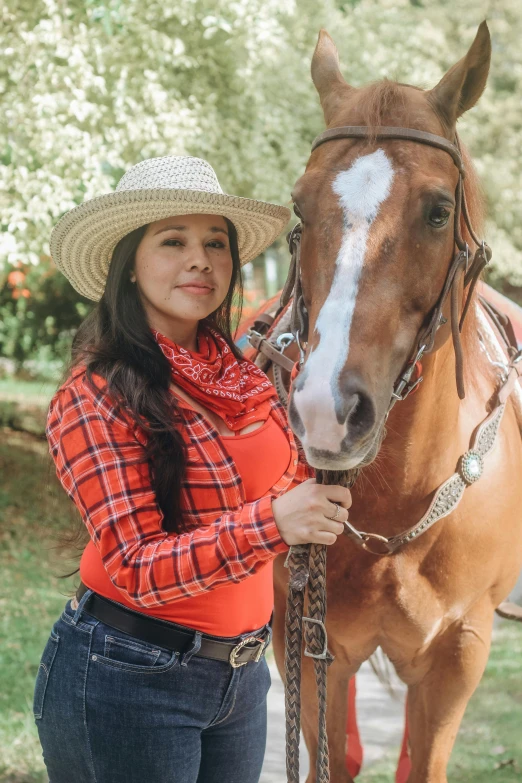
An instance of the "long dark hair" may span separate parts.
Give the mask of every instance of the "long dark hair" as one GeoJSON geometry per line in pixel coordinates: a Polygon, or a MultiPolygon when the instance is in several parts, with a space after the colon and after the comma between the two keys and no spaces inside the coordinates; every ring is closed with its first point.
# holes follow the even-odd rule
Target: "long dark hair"
{"type": "MultiPolygon", "coordinates": [[[[63,374],[62,384],[76,365],[86,364],[86,378],[97,390],[100,386],[92,378],[94,373],[106,381],[105,390],[112,398],[116,407],[125,406],[126,411],[147,434],[146,458],[150,464],[153,486],[158,504],[163,514],[163,529],[170,533],[179,530],[180,490],[186,464],[186,453],[183,439],[175,424],[180,421],[178,407],[169,389],[171,378],[170,365],[151,333],[136,285],[130,282],[130,270],[134,264],[136,251],[147,229],[147,223],[123,237],[115,247],[110,263],[104,292],[97,305],[81,324],[73,340],[70,361],[63,374]]],[[[238,360],[244,358],[232,338],[232,314],[236,323],[242,308],[243,288],[236,230],[232,222],[226,218],[233,266],[231,282],[226,296],[220,306],[203,320],[221,334],[238,360]]],[[[72,536],[66,532],[60,535],[58,549],[70,548],[85,539],[83,521],[72,536]]],[[[78,569],[60,577],[65,578],[77,573],[78,569]]]]}

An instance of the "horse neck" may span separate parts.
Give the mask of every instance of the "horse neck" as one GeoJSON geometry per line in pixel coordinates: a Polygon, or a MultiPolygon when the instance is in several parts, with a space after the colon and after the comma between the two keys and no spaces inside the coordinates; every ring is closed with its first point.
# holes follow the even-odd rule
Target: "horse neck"
{"type": "Polygon", "coordinates": [[[468,315],[469,320],[462,335],[462,343],[465,366],[466,398],[461,401],[457,395],[455,368],[455,355],[451,336],[435,353],[423,357],[423,380],[417,392],[394,406],[387,423],[387,434],[377,461],[376,467],[386,475],[387,482],[396,489],[401,488],[403,492],[424,494],[427,487],[435,487],[455,471],[457,459],[469,448],[469,440],[473,429],[486,414],[483,397],[476,384],[477,368],[482,366],[483,357],[479,349],[475,314],[473,304],[468,315]]]}

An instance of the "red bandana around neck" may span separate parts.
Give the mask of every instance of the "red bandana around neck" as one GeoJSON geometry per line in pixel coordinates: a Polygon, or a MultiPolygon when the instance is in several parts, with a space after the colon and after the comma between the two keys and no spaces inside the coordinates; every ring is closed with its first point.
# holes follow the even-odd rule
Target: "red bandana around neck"
{"type": "Polygon", "coordinates": [[[155,329],[151,329],[152,334],[171,366],[173,382],[195,399],[223,418],[229,428],[234,431],[244,428],[249,423],[268,418],[271,406],[269,399],[276,396],[276,390],[264,372],[247,358],[238,362],[224,338],[213,327],[200,322],[197,339],[199,351],[192,352],[182,347],[155,329]]]}

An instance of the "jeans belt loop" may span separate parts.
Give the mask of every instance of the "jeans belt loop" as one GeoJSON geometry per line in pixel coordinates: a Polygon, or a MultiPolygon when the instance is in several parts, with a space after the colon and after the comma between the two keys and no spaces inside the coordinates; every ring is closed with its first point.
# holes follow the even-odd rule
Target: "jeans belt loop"
{"type": "Polygon", "coordinates": [[[75,627],[82,613],[84,607],[87,602],[93,593],[94,591],[88,588],[79,601],[73,617],[71,621],[72,626],[73,624],[75,627]]]}
{"type": "Polygon", "coordinates": [[[197,654],[201,647],[202,639],[202,634],[200,631],[196,631],[191,645],[181,656],[181,666],[187,666],[190,660],[193,655],[197,654]]]}

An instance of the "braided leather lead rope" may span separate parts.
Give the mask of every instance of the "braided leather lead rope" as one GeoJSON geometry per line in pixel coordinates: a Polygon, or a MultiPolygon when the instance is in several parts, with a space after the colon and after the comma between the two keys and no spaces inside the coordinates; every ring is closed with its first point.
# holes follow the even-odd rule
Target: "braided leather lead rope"
{"type": "Polygon", "coordinates": [[[309,567],[310,545],[301,545],[291,547],[284,565],[289,568],[289,585],[287,603],[285,627],[285,707],[286,729],[286,759],[287,779],[288,783],[299,783],[299,752],[301,699],[300,695],[301,673],[302,639],[302,621],[304,606],[304,595],[309,576],[309,567]]]}
{"type": "Polygon", "coordinates": [[[327,637],[325,625],[326,613],[326,569],[327,547],[323,545],[312,544],[310,548],[310,573],[308,585],[308,616],[304,617],[305,655],[313,657],[318,699],[318,738],[316,768],[316,783],[328,783],[330,779],[328,742],[326,722],[327,682],[327,667],[335,660],[327,648],[327,637]]]}
{"type": "MultiPolygon", "coordinates": [[[[316,783],[330,783],[328,742],[326,723],[327,691],[327,667],[335,660],[327,648],[327,635],[325,626],[326,610],[326,559],[327,549],[325,545],[312,544],[291,547],[285,564],[289,569],[289,581],[285,633],[285,701],[286,723],[286,762],[288,783],[299,783],[300,697],[303,630],[303,621],[305,625],[305,655],[313,658],[318,696],[318,742],[316,772],[316,783]],[[304,617],[304,594],[308,586],[308,615],[304,617]]],[[[318,470],[316,475],[317,483],[334,484],[351,487],[357,478],[358,469],[344,472],[318,470]]]]}

